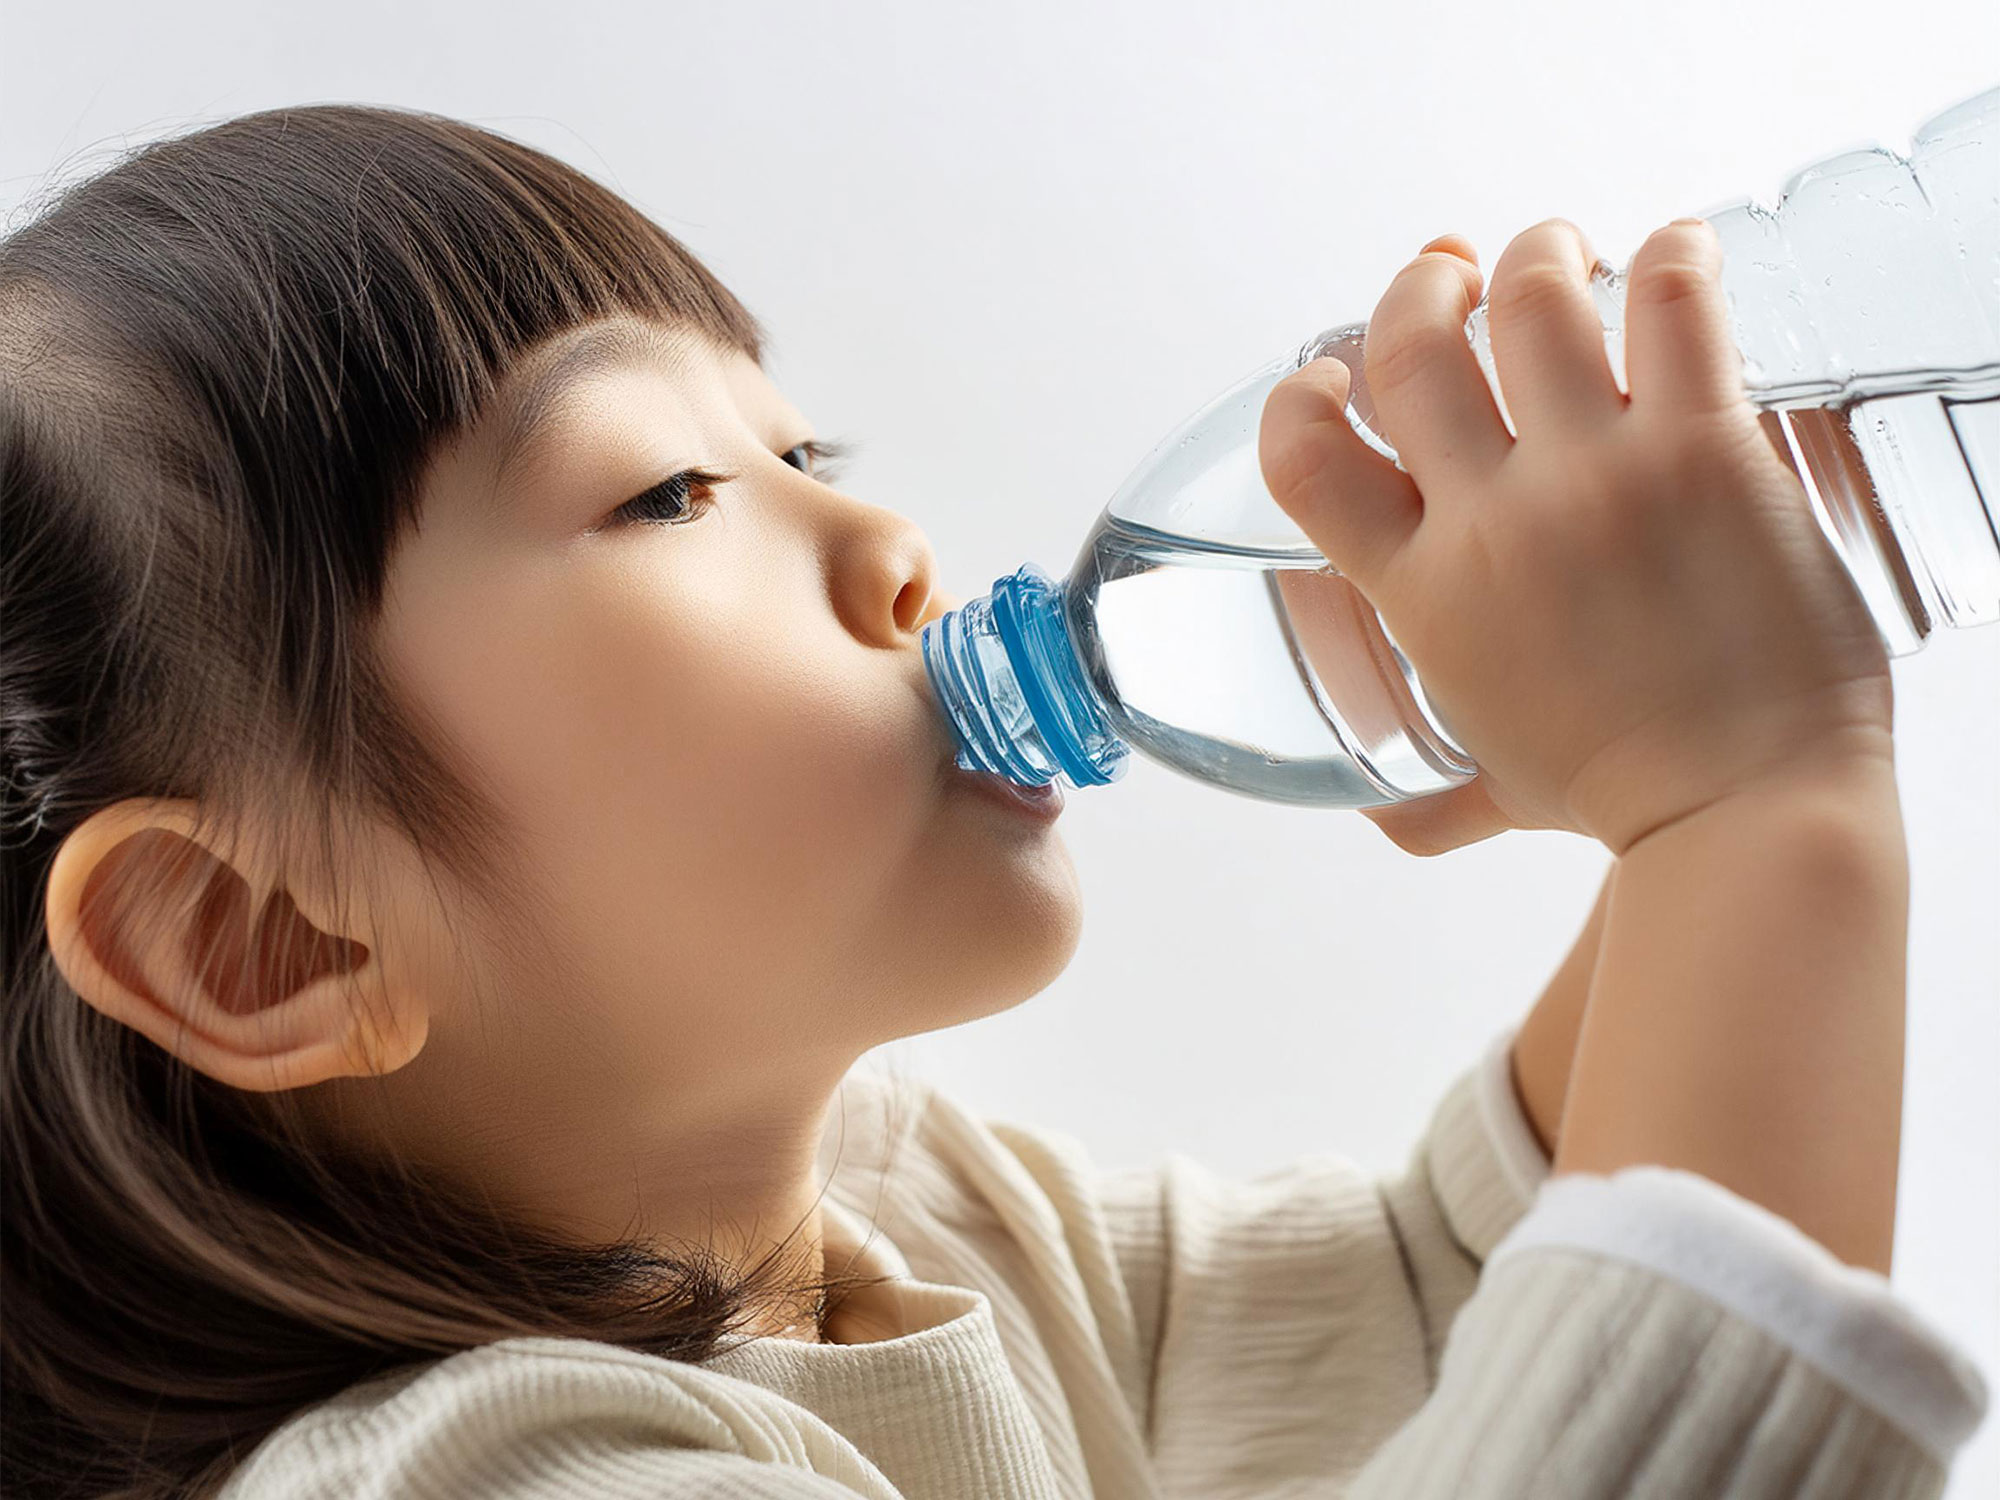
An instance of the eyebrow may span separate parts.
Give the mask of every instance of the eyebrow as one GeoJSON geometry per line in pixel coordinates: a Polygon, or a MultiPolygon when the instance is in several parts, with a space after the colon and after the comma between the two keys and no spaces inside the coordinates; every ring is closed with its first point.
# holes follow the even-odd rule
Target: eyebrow
{"type": "Polygon", "coordinates": [[[652,323],[619,320],[589,324],[544,356],[502,412],[495,485],[504,488],[508,475],[536,451],[580,387],[592,378],[647,363],[677,375],[690,361],[693,339],[652,323]]]}

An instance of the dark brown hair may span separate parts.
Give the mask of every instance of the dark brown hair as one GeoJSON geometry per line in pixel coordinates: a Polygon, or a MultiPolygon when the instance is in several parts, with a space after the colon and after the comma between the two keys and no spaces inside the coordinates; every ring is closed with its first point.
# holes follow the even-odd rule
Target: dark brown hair
{"type": "MultiPolygon", "coordinates": [[[[368,643],[395,539],[414,519],[426,457],[477,418],[520,355],[551,335],[606,316],[635,315],[690,329],[762,361],[760,325],[681,245],[614,193],[550,157],[491,132],[415,110],[329,105],[267,110],[145,145],[95,176],[63,188],[0,245],[0,1085],[0,1478],[11,1495],[207,1495],[283,1419],[359,1379],[513,1335],[585,1337],[697,1363],[757,1305],[801,1299],[818,1315],[868,1277],[805,1281],[778,1251],[741,1276],[697,1245],[673,1256],[644,1243],[579,1246],[513,1222],[399,1161],[364,1161],[315,1146],[283,1095],[223,1087],[80,1000],[50,956],[43,899],[56,850],[90,813],[130,797],[188,799],[203,837],[182,842],[238,930],[270,922],[282,884],[256,914],[243,878],[203,850],[257,846],[271,869],[321,869],[342,883],[340,820],[356,813],[383,820],[474,898],[488,938],[531,928],[535,905],[497,813],[412,706],[393,699],[368,643]]],[[[119,921],[160,920],[140,882],[119,921]]]]}

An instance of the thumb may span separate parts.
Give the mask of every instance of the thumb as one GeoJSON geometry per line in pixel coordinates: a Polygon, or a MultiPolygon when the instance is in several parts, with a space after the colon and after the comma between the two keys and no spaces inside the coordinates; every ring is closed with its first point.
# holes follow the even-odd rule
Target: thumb
{"type": "Polygon", "coordinates": [[[1338,571],[1368,594],[1417,526],[1423,511],[1421,496],[1410,477],[1366,444],[1346,419],[1346,405],[1353,375],[1341,359],[1325,354],[1279,381],[1267,396],[1260,419],[1258,454],[1263,480],[1272,497],[1338,571]]]}

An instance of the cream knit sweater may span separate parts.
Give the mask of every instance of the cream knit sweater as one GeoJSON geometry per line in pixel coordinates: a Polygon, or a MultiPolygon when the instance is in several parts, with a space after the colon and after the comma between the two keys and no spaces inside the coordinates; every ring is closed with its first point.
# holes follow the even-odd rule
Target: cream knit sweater
{"type": "Polygon", "coordinates": [[[1249,1181],[1230,1181],[1175,1153],[1154,1167],[1102,1172],[1066,1133],[972,1116],[952,1095],[859,1065],[841,1087],[821,1157],[828,1264],[902,1278],[855,1297],[901,1332],[863,1345],[741,1339],[700,1367],[578,1339],[512,1338],[365,1382],[292,1418],[237,1468],[224,1500],[533,1500],[593,1496],[651,1500],[1252,1500],[1582,1500],[1616,1496],[1663,1500],[1895,1500],[1940,1494],[1951,1457],[1983,1416],[1987,1391],[1968,1358],[1870,1272],[1845,1266],[1787,1222],[1702,1177],[1658,1168],[1552,1178],[1508,1080],[1508,1029],[1447,1092],[1406,1170],[1379,1179],[1321,1151],[1249,1181]]]}

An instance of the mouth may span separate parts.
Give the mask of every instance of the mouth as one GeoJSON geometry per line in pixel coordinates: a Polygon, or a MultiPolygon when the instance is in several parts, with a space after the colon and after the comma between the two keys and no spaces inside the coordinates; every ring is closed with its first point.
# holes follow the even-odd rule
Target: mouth
{"type": "Polygon", "coordinates": [[[999,775],[954,769],[954,783],[1010,809],[1047,822],[1052,822],[1063,810],[1065,799],[1061,786],[1054,781],[1037,786],[1023,786],[999,775]]]}
{"type": "Polygon", "coordinates": [[[1001,775],[970,770],[957,763],[958,746],[956,736],[945,721],[937,717],[937,706],[927,678],[919,673],[913,684],[937,733],[941,751],[940,776],[943,785],[971,791],[1010,809],[1052,822],[1063,809],[1065,798],[1061,785],[1055,780],[1039,786],[1023,786],[1001,775]]]}

